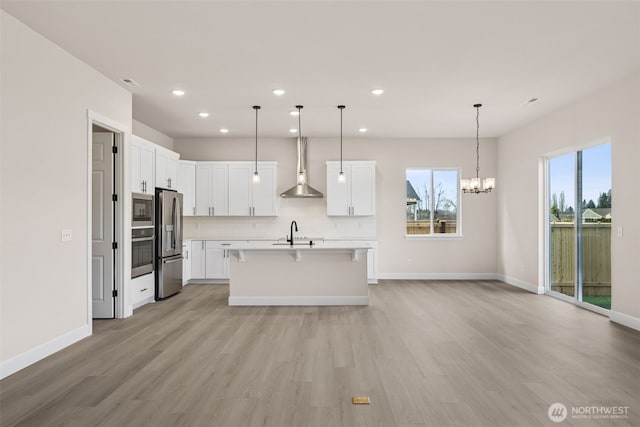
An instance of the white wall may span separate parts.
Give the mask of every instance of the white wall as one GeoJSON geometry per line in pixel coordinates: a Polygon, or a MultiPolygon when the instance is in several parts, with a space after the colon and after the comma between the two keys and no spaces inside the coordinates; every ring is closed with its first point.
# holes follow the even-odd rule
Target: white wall
{"type": "Polygon", "coordinates": [[[99,73],[4,12],[0,11],[2,64],[1,137],[1,232],[2,267],[0,288],[1,296],[1,333],[0,360],[3,365],[37,349],[42,350],[78,336],[77,331],[90,330],[87,308],[88,293],[87,276],[88,241],[87,230],[88,212],[87,195],[88,169],[87,165],[88,109],[131,128],[131,94],[99,73]],[[61,229],[71,229],[74,233],[72,242],[61,243],[61,229]]]}
{"type": "MultiPolygon", "coordinates": [[[[378,267],[381,277],[432,277],[439,274],[463,277],[467,274],[478,278],[478,273],[493,275],[496,270],[496,195],[464,195],[462,200],[464,237],[460,239],[442,240],[409,240],[405,239],[406,185],[405,169],[412,167],[461,167],[464,176],[475,175],[475,139],[355,139],[344,141],[344,160],[377,160],[377,218],[327,218],[326,213],[326,200],[280,199],[280,216],[274,219],[194,217],[185,219],[185,236],[190,237],[217,238],[278,238],[288,233],[290,220],[296,219],[300,226],[300,234],[313,237],[322,236],[329,238],[376,238],[378,242],[378,267]]],[[[174,150],[180,153],[183,160],[253,160],[254,141],[250,139],[187,139],[175,141],[174,150]]],[[[295,184],[296,152],[295,138],[282,139],[264,139],[259,141],[259,160],[278,160],[279,170],[278,192],[286,190],[295,184]]],[[[326,160],[339,160],[339,142],[335,139],[309,139],[310,184],[319,191],[326,192],[326,160]]],[[[481,145],[481,175],[494,176],[496,172],[495,140],[482,140],[481,145]]]]}
{"type": "Polygon", "coordinates": [[[640,153],[640,73],[637,73],[524,127],[500,138],[498,145],[498,181],[501,186],[498,199],[498,273],[536,286],[545,282],[538,269],[540,247],[538,243],[539,220],[538,184],[540,176],[538,168],[539,159],[551,152],[569,148],[578,148],[595,141],[610,138],[612,143],[612,159],[613,231],[619,226],[623,226],[624,234],[621,238],[612,232],[612,319],[617,312],[640,320],[640,226],[637,216],[640,211],[640,175],[638,165],[640,153]]]}
{"type": "Polygon", "coordinates": [[[174,143],[174,139],[148,126],[143,123],[133,119],[132,123],[133,127],[132,130],[132,134],[164,147],[173,150],[174,143]]]}

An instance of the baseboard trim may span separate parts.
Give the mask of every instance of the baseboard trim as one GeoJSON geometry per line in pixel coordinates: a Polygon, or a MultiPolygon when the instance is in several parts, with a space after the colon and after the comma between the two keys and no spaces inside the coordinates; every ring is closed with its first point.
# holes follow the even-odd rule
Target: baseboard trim
{"type": "Polygon", "coordinates": [[[67,347],[91,335],[91,329],[89,325],[84,325],[81,327],[73,330],[42,344],[37,346],[32,349],[11,358],[5,361],[0,364],[0,379],[5,378],[67,347]]]}
{"type": "Polygon", "coordinates": [[[143,306],[149,303],[153,303],[155,302],[155,298],[156,297],[152,296],[139,301],[136,303],[132,305],[132,310],[134,310],[143,306]]]}
{"type": "Polygon", "coordinates": [[[378,279],[385,280],[496,280],[496,273],[378,273],[378,279]]]}
{"type": "Polygon", "coordinates": [[[508,284],[528,291],[536,294],[543,295],[545,292],[544,287],[537,286],[522,280],[518,279],[508,276],[500,274],[496,274],[496,279],[508,284]]]}
{"type": "Polygon", "coordinates": [[[614,311],[610,311],[609,316],[611,322],[617,323],[630,328],[640,331],[640,318],[635,317],[622,313],[614,311]]]}
{"type": "Polygon", "coordinates": [[[369,304],[369,296],[258,296],[254,297],[248,296],[229,296],[229,306],[314,306],[337,305],[356,306],[369,304]]]}

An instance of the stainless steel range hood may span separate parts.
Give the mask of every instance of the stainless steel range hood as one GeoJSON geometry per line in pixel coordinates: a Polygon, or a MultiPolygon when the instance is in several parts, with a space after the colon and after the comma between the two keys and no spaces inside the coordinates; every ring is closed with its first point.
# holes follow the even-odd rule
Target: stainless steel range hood
{"type": "Polygon", "coordinates": [[[281,193],[281,197],[286,198],[321,198],[325,196],[322,193],[312,187],[308,183],[307,160],[308,137],[297,137],[297,174],[296,178],[297,184],[285,192],[281,193]]]}

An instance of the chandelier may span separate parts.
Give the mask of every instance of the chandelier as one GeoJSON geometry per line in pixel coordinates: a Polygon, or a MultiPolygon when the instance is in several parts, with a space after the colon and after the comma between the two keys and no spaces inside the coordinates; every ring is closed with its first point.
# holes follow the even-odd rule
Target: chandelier
{"type": "Polygon", "coordinates": [[[495,177],[485,178],[482,181],[482,188],[481,185],[481,181],[479,177],[479,109],[483,104],[474,104],[474,108],[476,108],[476,175],[474,178],[466,179],[461,179],[460,183],[463,193],[472,193],[476,194],[483,193],[489,193],[495,186],[495,177]]]}

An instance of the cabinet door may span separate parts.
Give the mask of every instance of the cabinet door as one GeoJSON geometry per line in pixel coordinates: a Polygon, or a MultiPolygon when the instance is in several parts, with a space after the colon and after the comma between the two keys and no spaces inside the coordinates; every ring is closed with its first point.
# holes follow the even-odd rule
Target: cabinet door
{"type": "Polygon", "coordinates": [[[178,158],[179,156],[175,153],[168,153],[166,163],[166,170],[167,188],[172,189],[177,189],[177,176],[178,158]]]}
{"type": "Polygon", "coordinates": [[[229,191],[228,198],[229,202],[228,211],[230,216],[249,216],[251,213],[251,199],[252,169],[250,165],[229,165],[229,183],[228,187],[229,191]]]}
{"type": "Polygon", "coordinates": [[[177,191],[183,194],[183,216],[191,216],[195,215],[195,164],[179,162],[177,172],[177,176],[176,185],[177,191]]]}
{"type": "Polygon", "coordinates": [[[204,277],[214,279],[222,279],[227,278],[227,256],[226,258],[227,250],[220,248],[218,244],[214,242],[206,242],[206,268],[205,266],[206,273],[204,277]]]}
{"type": "Polygon", "coordinates": [[[367,277],[369,283],[377,283],[377,279],[376,256],[376,248],[370,248],[367,253],[367,277]]]}
{"type": "Polygon", "coordinates": [[[327,188],[326,192],[327,206],[327,215],[332,216],[350,216],[350,171],[348,165],[343,165],[343,170],[346,179],[344,183],[338,182],[338,175],[340,170],[340,166],[339,162],[327,163],[327,188]]]}
{"type": "Polygon", "coordinates": [[[135,193],[140,193],[143,191],[143,187],[141,175],[141,147],[138,143],[133,142],[131,146],[131,173],[132,171],[131,180],[131,191],[135,193]]]}
{"type": "Polygon", "coordinates": [[[251,176],[252,203],[254,216],[276,216],[278,199],[277,194],[277,169],[275,165],[258,165],[258,170],[260,178],[260,183],[253,183],[253,171],[251,176]]]}
{"type": "Polygon", "coordinates": [[[182,276],[183,282],[183,286],[186,285],[191,278],[191,243],[184,243],[182,248],[183,258],[183,278],[182,276]]]}
{"type": "Polygon", "coordinates": [[[162,188],[168,188],[167,173],[167,154],[162,150],[158,149],[155,153],[155,186],[162,188]]]}
{"type": "Polygon", "coordinates": [[[215,216],[224,216],[229,215],[228,204],[228,166],[223,164],[219,165],[215,165],[211,166],[210,197],[212,210],[211,214],[215,216]]]}
{"type": "Polygon", "coordinates": [[[205,279],[205,241],[197,240],[193,240],[191,243],[191,251],[190,255],[191,259],[191,278],[196,279],[205,279]]]}
{"type": "Polygon", "coordinates": [[[154,173],[155,154],[154,149],[150,147],[145,145],[141,145],[141,149],[140,170],[140,179],[143,184],[144,182],[144,192],[147,193],[153,194],[155,186],[154,173]]]}
{"type": "Polygon", "coordinates": [[[213,206],[212,197],[212,190],[211,188],[213,180],[212,176],[213,168],[208,165],[202,165],[198,164],[195,168],[195,215],[206,216],[211,215],[211,207],[213,206]]]}
{"type": "Polygon", "coordinates": [[[375,165],[369,164],[364,165],[358,164],[353,164],[350,168],[350,177],[347,177],[349,183],[349,178],[351,186],[350,190],[351,194],[351,214],[357,216],[362,216],[375,215],[375,165]]]}

